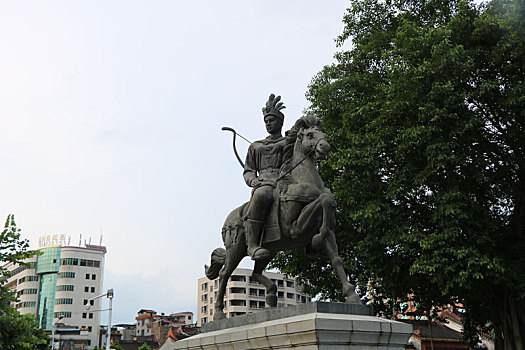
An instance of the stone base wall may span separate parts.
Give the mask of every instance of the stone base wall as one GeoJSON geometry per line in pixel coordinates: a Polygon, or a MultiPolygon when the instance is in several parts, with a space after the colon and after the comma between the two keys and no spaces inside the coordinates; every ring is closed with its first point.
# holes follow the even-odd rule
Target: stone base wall
{"type": "Polygon", "coordinates": [[[199,349],[206,350],[238,349],[249,350],[285,349],[304,350],[337,350],[341,349],[366,350],[400,350],[404,349],[412,332],[412,325],[367,315],[339,314],[314,312],[290,317],[208,332],[173,343],[166,343],[158,350],[171,350],[180,349],[195,350],[199,349]]]}

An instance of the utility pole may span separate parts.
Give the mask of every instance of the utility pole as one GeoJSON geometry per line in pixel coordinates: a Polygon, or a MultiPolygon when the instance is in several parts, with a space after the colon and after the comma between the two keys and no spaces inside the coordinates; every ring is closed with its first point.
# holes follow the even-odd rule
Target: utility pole
{"type": "MultiPolygon", "coordinates": [[[[112,289],[108,289],[106,293],[97,296],[89,299],[87,300],[88,302],[86,306],[86,310],[90,309],[89,301],[97,299],[105,296],[109,299],[108,316],[108,326],[107,333],[106,346],[106,350],[110,350],[111,336],[111,328],[112,306],[112,302],[114,295],[114,290],[112,289]]],[[[102,310],[96,310],[99,311],[104,311],[102,310]]]]}

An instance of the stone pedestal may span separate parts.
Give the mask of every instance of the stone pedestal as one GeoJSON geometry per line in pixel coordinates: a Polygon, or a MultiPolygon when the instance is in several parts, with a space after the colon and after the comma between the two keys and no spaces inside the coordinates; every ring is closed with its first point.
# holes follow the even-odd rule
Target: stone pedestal
{"type": "Polygon", "coordinates": [[[379,318],[369,315],[370,309],[363,305],[340,304],[334,303],[312,303],[302,309],[292,307],[270,310],[264,315],[265,311],[235,318],[211,323],[203,329],[208,332],[180,341],[163,345],[160,350],[185,349],[204,349],[208,350],[237,349],[255,349],[260,350],[273,349],[328,350],[357,349],[362,350],[382,349],[403,350],[412,332],[412,325],[379,318]],[[245,324],[227,327],[232,322],[242,322],[244,317],[245,324]],[[347,313],[343,312],[353,308],[358,313],[347,313]],[[268,319],[258,322],[250,322],[257,318],[268,319]],[[284,317],[276,318],[276,314],[284,317]]]}

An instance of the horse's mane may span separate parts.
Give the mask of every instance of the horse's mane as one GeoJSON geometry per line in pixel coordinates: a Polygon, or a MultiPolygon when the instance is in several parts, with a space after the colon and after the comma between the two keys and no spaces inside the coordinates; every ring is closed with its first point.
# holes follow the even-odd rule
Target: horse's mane
{"type": "Polygon", "coordinates": [[[280,169],[280,176],[283,176],[283,174],[287,174],[282,178],[286,182],[293,181],[290,174],[286,173],[290,172],[293,166],[292,163],[294,147],[298,136],[302,128],[303,129],[308,128],[316,126],[321,128],[322,124],[321,119],[313,114],[309,113],[304,116],[299,118],[295,123],[293,127],[285,133],[285,139],[286,143],[284,147],[283,154],[283,163],[280,169]],[[285,180],[288,178],[288,181],[285,180]]]}

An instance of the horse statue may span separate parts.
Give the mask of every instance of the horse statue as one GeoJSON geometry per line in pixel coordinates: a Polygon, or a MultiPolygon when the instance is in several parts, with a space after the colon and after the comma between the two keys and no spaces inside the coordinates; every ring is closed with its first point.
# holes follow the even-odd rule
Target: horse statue
{"type": "MultiPolygon", "coordinates": [[[[277,287],[271,280],[262,274],[264,270],[279,251],[304,247],[311,251],[323,253],[328,257],[343,286],[343,293],[347,303],[361,304],[361,300],[355,292],[355,287],[349,282],[343,266],[343,261],[339,254],[334,232],[335,222],[335,209],[336,205],[330,190],[325,187],[315,165],[315,159],[325,159],[330,150],[330,146],[326,139],[326,135],[321,131],[321,120],[316,116],[309,114],[298,119],[295,124],[286,134],[286,143],[284,147],[283,162],[274,192],[274,201],[262,236],[262,246],[271,252],[271,256],[267,259],[255,261],[252,278],[266,287],[266,304],[271,307],[277,307],[277,287]]],[[[210,266],[205,266],[205,274],[211,280],[220,277],[218,293],[216,298],[214,320],[225,318],[224,310],[224,297],[228,280],[231,275],[240,262],[247,254],[244,224],[245,219],[244,214],[248,202],[230,212],[222,228],[222,238],[226,249],[218,248],[212,252],[210,266]]]]}

